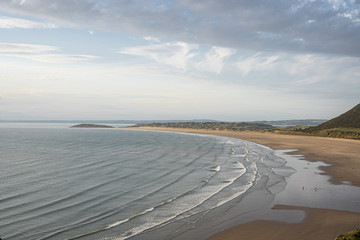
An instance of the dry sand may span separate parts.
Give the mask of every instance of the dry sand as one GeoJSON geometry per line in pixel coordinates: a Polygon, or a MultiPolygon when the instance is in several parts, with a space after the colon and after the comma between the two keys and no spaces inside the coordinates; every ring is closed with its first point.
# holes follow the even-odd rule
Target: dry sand
{"type": "MultiPolygon", "coordinates": [[[[332,166],[322,167],[324,174],[329,175],[332,183],[338,184],[344,181],[350,181],[352,185],[360,187],[360,141],[340,139],[305,136],[284,135],[268,133],[250,132],[224,131],[208,130],[169,128],[157,128],[144,127],[136,129],[150,130],[182,132],[206,134],[238,138],[258,143],[269,147],[275,150],[296,149],[299,150],[290,154],[304,155],[306,160],[311,161],[322,161],[332,166]]],[[[360,214],[356,213],[342,211],[308,208],[292,206],[276,206],[275,209],[287,209],[302,210],[306,212],[306,217],[303,222],[294,224],[271,221],[260,220],[240,225],[223,231],[209,238],[211,240],[226,240],[245,239],[258,240],[263,239],[272,240],[293,239],[306,240],[308,239],[331,240],[335,239],[337,235],[348,232],[360,227],[360,214]]]]}

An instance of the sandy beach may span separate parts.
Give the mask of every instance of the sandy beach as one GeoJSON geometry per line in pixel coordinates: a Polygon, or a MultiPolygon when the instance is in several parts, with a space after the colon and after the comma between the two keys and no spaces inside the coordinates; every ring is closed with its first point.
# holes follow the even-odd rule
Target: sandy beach
{"type": "MultiPolygon", "coordinates": [[[[249,132],[221,131],[210,130],[167,128],[157,128],[144,127],[136,129],[164,131],[185,132],[191,133],[206,134],[238,138],[258,143],[269,147],[275,150],[296,149],[298,150],[289,154],[304,155],[307,161],[319,161],[332,165],[320,168],[325,172],[323,174],[330,176],[331,183],[338,184],[344,181],[351,182],[352,185],[360,187],[360,141],[340,139],[316,137],[305,136],[283,135],[267,133],[249,132]]],[[[306,216],[304,221],[300,223],[289,223],[261,220],[254,221],[224,230],[209,238],[211,240],[250,239],[254,240],[261,239],[272,239],[276,240],[287,239],[312,239],[331,240],[336,238],[339,234],[348,232],[360,227],[360,214],[350,212],[334,210],[299,207],[297,206],[275,206],[274,209],[301,210],[305,212],[306,216]]]]}
{"type": "Polygon", "coordinates": [[[279,240],[313,240],[317,239],[322,240],[334,240],[338,235],[352,231],[359,227],[360,221],[360,214],[342,211],[319,209],[306,208],[302,207],[278,206],[273,209],[302,210],[306,212],[306,219],[300,223],[286,223],[270,221],[260,220],[247,223],[228,229],[212,236],[207,240],[236,240],[240,239],[263,240],[265,239],[270,240],[274,239],[279,240]]]}

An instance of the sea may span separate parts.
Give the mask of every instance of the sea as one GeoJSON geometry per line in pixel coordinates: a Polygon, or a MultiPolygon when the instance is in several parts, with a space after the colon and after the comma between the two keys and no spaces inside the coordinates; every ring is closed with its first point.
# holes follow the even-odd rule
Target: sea
{"type": "MultiPolygon", "coordinates": [[[[211,233],[220,230],[215,227],[248,214],[269,210],[277,196],[281,196],[291,177],[297,172],[296,167],[289,166],[286,153],[279,153],[261,145],[238,139],[224,137],[194,134],[123,129],[70,128],[69,123],[0,123],[0,238],[4,240],[32,239],[204,239],[211,233]]],[[[360,202],[354,202],[353,209],[360,202]]],[[[349,184],[343,184],[350,188],[349,184]]]]}

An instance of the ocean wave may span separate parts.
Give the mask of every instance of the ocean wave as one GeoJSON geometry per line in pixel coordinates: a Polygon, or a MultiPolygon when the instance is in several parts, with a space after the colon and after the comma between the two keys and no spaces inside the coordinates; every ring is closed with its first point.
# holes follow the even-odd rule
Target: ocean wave
{"type": "MultiPolygon", "coordinates": [[[[26,141],[17,143],[32,156],[32,160],[26,162],[19,168],[20,164],[8,165],[11,169],[2,177],[17,176],[12,189],[7,183],[0,182],[0,189],[5,194],[0,200],[0,224],[3,228],[4,238],[15,239],[87,239],[109,237],[115,239],[126,239],[148,231],[172,224],[196,215],[200,219],[210,211],[237,200],[241,202],[241,197],[251,194],[255,186],[266,190],[270,194],[276,194],[278,190],[277,185],[284,181],[281,171],[275,173],[274,169],[284,165],[284,160],[273,155],[272,151],[246,141],[228,138],[185,134],[131,131],[89,131],[58,131],[48,130],[44,133],[37,129],[37,134],[42,134],[54,142],[44,141],[40,138],[34,139],[40,147],[35,149],[32,140],[33,132],[24,133],[26,141]]],[[[10,148],[2,154],[8,163],[16,155],[10,143],[10,148]]],[[[16,162],[20,161],[24,154],[20,155],[16,162]]]]}

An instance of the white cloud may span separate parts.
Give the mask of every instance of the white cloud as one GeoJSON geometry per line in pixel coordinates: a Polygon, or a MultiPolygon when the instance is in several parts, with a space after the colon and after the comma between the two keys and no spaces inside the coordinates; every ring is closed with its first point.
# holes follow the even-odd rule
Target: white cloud
{"type": "Polygon", "coordinates": [[[160,40],[157,38],[149,36],[144,37],[145,40],[151,42],[160,43],[160,40]]]}
{"type": "Polygon", "coordinates": [[[243,76],[244,76],[251,72],[252,71],[261,71],[270,70],[275,68],[277,64],[276,62],[280,57],[281,56],[273,55],[269,55],[271,56],[264,55],[261,53],[257,53],[253,55],[242,59],[236,63],[237,68],[242,72],[243,76]]]}
{"type": "Polygon", "coordinates": [[[13,56],[32,60],[40,62],[49,63],[75,63],[88,62],[92,60],[98,59],[98,57],[97,56],[87,55],[79,55],[59,54],[45,54],[27,55],[23,55],[19,54],[17,55],[13,55],[13,56]]]}
{"type": "Polygon", "coordinates": [[[59,94],[59,91],[46,89],[30,88],[30,87],[28,88],[20,88],[15,90],[4,92],[4,96],[5,94],[8,98],[8,96],[23,95],[36,96],[40,96],[48,94],[59,94]]]}
{"type": "Polygon", "coordinates": [[[0,16],[0,30],[1,28],[6,29],[16,28],[31,29],[53,29],[58,27],[55,24],[51,23],[44,23],[33,21],[28,20],[24,19],[7,17],[3,16],[0,16]]]}
{"type": "Polygon", "coordinates": [[[196,45],[190,44],[183,42],[170,42],[168,43],[162,43],[150,45],[126,48],[118,52],[120,53],[137,56],[147,57],[151,58],[157,62],[168,65],[185,70],[187,69],[188,61],[198,54],[192,51],[199,47],[196,45]]]}
{"type": "Polygon", "coordinates": [[[255,81],[258,84],[272,86],[291,88],[295,91],[301,92],[305,90],[310,91],[307,87],[312,86],[311,91],[319,92],[327,91],[336,85],[339,88],[346,88],[347,85],[360,84],[359,73],[360,59],[355,57],[348,57],[330,56],[318,54],[284,54],[259,53],[245,57],[241,57],[235,65],[242,74],[245,79],[262,79],[255,81]],[[254,74],[247,78],[250,73],[254,74]]]}
{"type": "Polygon", "coordinates": [[[352,57],[332,57],[321,55],[307,54],[302,55],[296,55],[286,61],[286,66],[284,62],[284,68],[287,72],[293,76],[296,76],[296,83],[301,85],[305,85],[320,82],[325,82],[323,83],[335,81],[341,83],[346,83],[344,82],[353,83],[360,83],[357,74],[359,71],[360,59],[352,57]]]}
{"type": "Polygon", "coordinates": [[[119,53],[150,58],[159,63],[178,68],[184,71],[190,69],[194,70],[195,69],[203,71],[213,72],[219,74],[223,68],[225,59],[236,53],[236,51],[232,49],[214,46],[211,49],[204,53],[199,49],[197,45],[185,43],[186,42],[174,42],[160,43],[160,40],[152,37],[145,37],[144,39],[152,42],[156,42],[156,44],[126,48],[118,52],[119,53]]]}
{"type": "Polygon", "coordinates": [[[56,47],[47,45],[24,44],[8,43],[1,43],[0,41],[0,54],[4,55],[7,54],[11,55],[12,54],[35,54],[51,52],[56,51],[60,51],[60,49],[56,47]]]}
{"type": "Polygon", "coordinates": [[[87,55],[74,55],[70,54],[54,53],[55,52],[60,52],[61,50],[57,47],[45,45],[26,44],[4,43],[0,43],[0,56],[5,56],[14,57],[33,60],[35,61],[49,63],[72,63],[87,62],[98,58],[97,56],[87,55]]]}
{"type": "Polygon", "coordinates": [[[204,60],[200,60],[196,65],[198,69],[217,73],[217,74],[221,73],[224,64],[224,60],[235,53],[235,50],[227,48],[217,47],[213,47],[205,54],[205,58],[204,60]]]}

